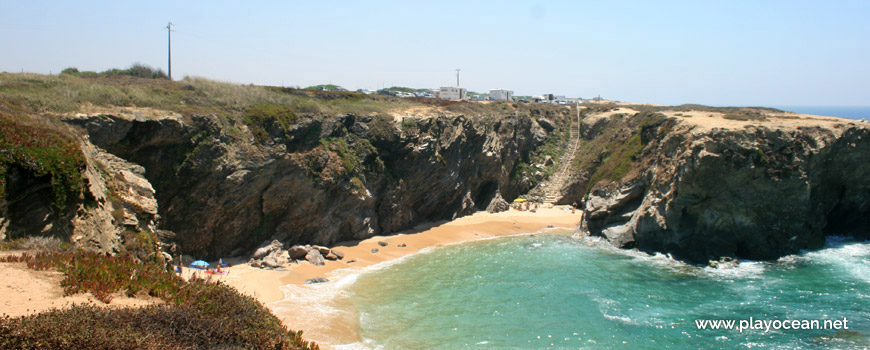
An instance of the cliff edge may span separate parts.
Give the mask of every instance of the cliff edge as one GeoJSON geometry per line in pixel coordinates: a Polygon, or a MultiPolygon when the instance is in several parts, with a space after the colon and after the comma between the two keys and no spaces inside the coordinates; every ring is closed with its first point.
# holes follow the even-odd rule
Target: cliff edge
{"type": "Polygon", "coordinates": [[[616,246],[671,254],[675,257],[695,263],[705,263],[725,257],[758,260],[773,259],[805,249],[821,248],[825,235],[849,235],[864,239],[870,237],[870,203],[870,132],[864,124],[844,119],[806,116],[767,110],[746,110],[738,115],[706,111],[667,111],[626,113],[615,117],[601,112],[589,116],[588,120],[611,121],[615,118],[641,119],[634,135],[640,139],[642,148],[635,157],[631,173],[613,182],[604,181],[590,185],[581,229],[584,234],[602,236],[616,246]]]}

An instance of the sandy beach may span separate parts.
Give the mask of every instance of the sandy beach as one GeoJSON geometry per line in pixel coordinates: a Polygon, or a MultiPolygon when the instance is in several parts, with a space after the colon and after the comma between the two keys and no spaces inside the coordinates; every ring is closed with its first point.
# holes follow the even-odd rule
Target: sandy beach
{"type": "MultiPolygon", "coordinates": [[[[451,221],[419,226],[413,230],[389,236],[376,236],[365,240],[339,243],[332,247],[346,254],[342,261],[327,261],[322,267],[305,262],[292,264],[283,270],[268,270],[252,267],[241,258],[225,260],[232,265],[227,275],[209,276],[197,270],[185,268],[184,277],[197,273],[206,278],[222,281],[261,301],[292,330],[305,330],[305,339],[316,341],[326,350],[331,345],[350,344],[360,342],[358,317],[350,305],[342,302],[342,288],[352,283],[359,273],[384,266],[389,263],[429,248],[502,236],[534,233],[548,228],[563,229],[566,235],[572,233],[581,219],[581,211],[572,214],[568,206],[541,208],[536,212],[512,210],[500,213],[481,212],[451,221]],[[306,279],[325,276],[331,282],[316,284],[305,284],[306,279]]],[[[52,308],[64,308],[81,302],[110,307],[133,307],[161,303],[158,299],[146,297],[131,298],[118,294],[109,305],[97,301],[90,293],[64,296],[60,283],[62,273],[54,271],[32,271],[22,263],[2,263],[0,272],[4,277],[0,287],[0,294],[3,298],[1,315],[20,316],[39,313],[52,308]]],[[[21,253],[7,250],[4,255],[21,253]]]]}
{"type": "MultiPolygon", "coordinates": [[[[134,307],[162,303],[161,299],[144,296],[135,298],[131,298],[121,293],[116,293],[109,305],[97,300],[91,293],[64,296],[60,283],[63,278],[63,273],[56,271],[37,271],[27,268],[26,263],[0,263],[0,273],[3,277],[0,281],[0,316],[16,317],[40,313],[55,308],[66,308],[76,304],[90,304],[111,307],[134,307]]],[[[21,254],[21,251],[5,251],[0,256],[21,254]]]]}
{"type": "Polygon", "coordinates": [[[513,210],[494,214],[482,212],[447,222],[418,227],[414,230],[390,236],[377,236],[361,241],[339,243],[332,247],[343,252],[346,256],[340,261],[328,261],[321,267],[304,262],[292,265],[284,271],[258,269],[243,263],[233,266],[229,275],[220,278],[242,292],[255,297],[264,303],[291,329],[305,331],[305,339],[316,341],[325,349],[332,345],[348,344],[360,342],[358,317],[342,299],[342,287],[352,283],[357,274],[419,252],[424,249],[495,237],[538,232],[549,227],[565,229],[566,234],[573,232],[581,217],[581,212],[571,213],[567,206],[552,208],[541,208],[536,212],[519,211],[513,210]],[[327,277],[331,282],[319,284],[305,284],[306,280],[315,277],[327,277]],[[372,249],[378,249],[377,253],[372,253],[372,249]],[[386,242],[386,247],[378,242],[386,242]]]}

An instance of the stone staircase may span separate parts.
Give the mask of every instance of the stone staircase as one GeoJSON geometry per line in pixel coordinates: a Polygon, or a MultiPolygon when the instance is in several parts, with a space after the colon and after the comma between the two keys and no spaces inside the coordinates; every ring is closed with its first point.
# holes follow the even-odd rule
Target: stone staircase
{"type": "Polygon", "coordinates": [[[567,177],[576,152],[579,146],[580,130],[580,114],[578,105],[576,120],[572,120],[572,125],[570,131],[570,139],[568,145],[568,149],[560,161],[559,167],[556,173],[548,181],[543,187],[545,194],[544,204],[555,204],[561,197],[561,191],[567,177]]]}

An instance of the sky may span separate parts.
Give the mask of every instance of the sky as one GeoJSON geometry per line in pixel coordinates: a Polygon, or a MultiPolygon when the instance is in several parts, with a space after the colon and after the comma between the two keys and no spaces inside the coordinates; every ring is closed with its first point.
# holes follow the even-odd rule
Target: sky
{"type": "Polygon", "coordinates": [[[870,106],[870,1],[509,1],[192,1],[0,1],[0,71],[52,74],[68,67],[96,71],[127,67],[136,62],[167,70],[167,22],[174,23],[172,38],[172,77],[197,76],[236,83],[302,87],[332,83],[350,89],[398,86],[434,88],[456,85],[456,68],[460,69],[460,85],[481,93],[496,88],[513,89],[517,95],[553,94],[587,98],[596,96],[623,101],[676,105],[690,102],[718,106],[870,106]]]}

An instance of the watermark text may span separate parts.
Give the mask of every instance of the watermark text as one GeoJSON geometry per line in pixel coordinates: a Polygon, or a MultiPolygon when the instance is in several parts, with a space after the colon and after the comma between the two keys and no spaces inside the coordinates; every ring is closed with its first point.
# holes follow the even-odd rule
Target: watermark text
{"type": "Polygon", "coordinates": [[[695,320],[697,329],[704,330],[716,330],[720,329],[727,330],[736,330],[739,332],[746,330],[762,330],[766,332],[773,330],[849,330],[848,321],[845,317],[841,319],[827,320],[809,320],[805,319],[797,320],[773,320],[755,319],[751,317],[748,319],[737,320],[729,319],[719,319],[715,320],[709,319],[699,320],[695,320]]]}

